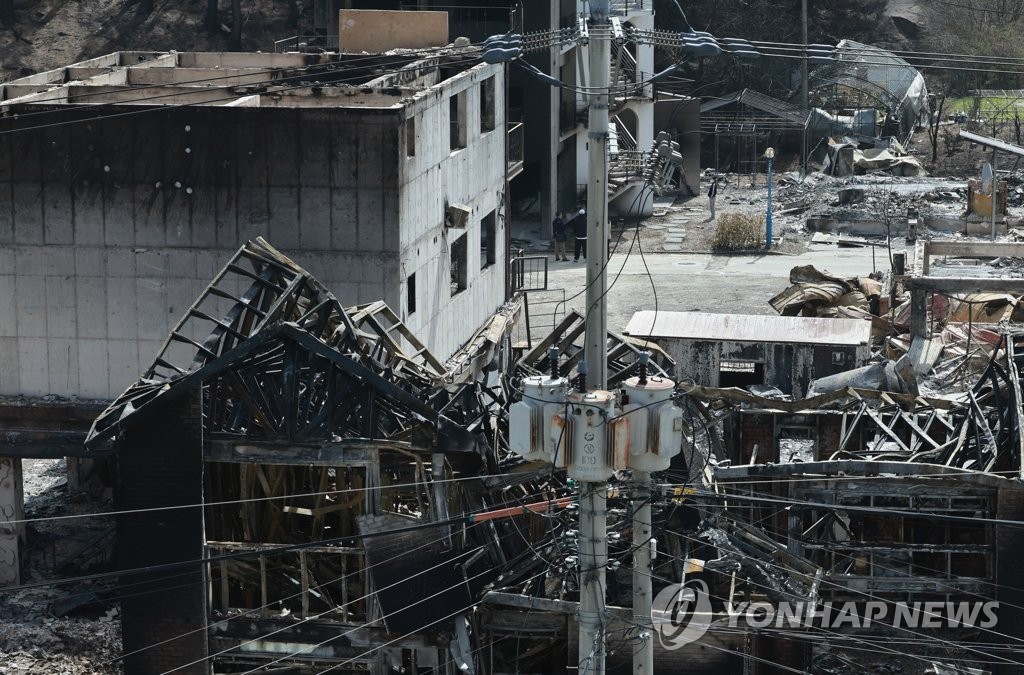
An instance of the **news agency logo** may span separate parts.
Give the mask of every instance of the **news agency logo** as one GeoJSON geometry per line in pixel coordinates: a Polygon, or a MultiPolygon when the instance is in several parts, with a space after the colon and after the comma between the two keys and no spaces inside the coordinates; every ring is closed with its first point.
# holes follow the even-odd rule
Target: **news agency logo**
{"type": "MultiPolygon", "coordinates": [[[[873,625],[883,625],[894,629],[913,630],[933,628],[969,628],[992,629],[998,624],[999,602],[948,602],[944,601],[896,602],[870,601],[866,602],[780,603],[757,602],[725,603],[729,628],[815,628],[831,630],[847,628],[867,628],[873,625]]],[[[652,602],[652,624],[663,648],[674,650],[699,640],[708,630],[714,618],[707,585],[701,580],[693,580],[684,585],[674,584],[663,589],[652,602]]]]}
{"type": "Polygon", "coordinates": [[[783,602],[776,604],[765,602],[726,604],[729,628],[735,628],[743,618],[743,626],[753,628],[789,628],[806,627],[832,630],[846,628],[867,628],[877,624],[896,629],[961,628],[992,628],[997,626],[999,602],[949,602],[945,601],[901,602],[892,603],[880,601],[850,602],[826,602],[818,604],[801,602],[783,602]]]}
{"type": "Polygon", "coordinates": [[[683,585],[673,584],[660,591],[652,603],[652,624],[663,648],[670,650],[675,650],[700,639],[709,628],[713,615],[707,584],[701,580],[693,580],[683,585]]]}

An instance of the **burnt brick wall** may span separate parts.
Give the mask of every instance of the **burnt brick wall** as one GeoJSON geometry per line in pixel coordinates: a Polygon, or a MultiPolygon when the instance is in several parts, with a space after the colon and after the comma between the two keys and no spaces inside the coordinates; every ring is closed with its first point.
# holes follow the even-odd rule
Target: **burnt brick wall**
{"type": "MultiPolygon", "coordinates": [[[[125,434],[118,456],[117,510],[154,509],[182,505],[198,505],[194,508],[163,510],[124,514],[118,517],[118,568],[128,570],[203,558],[202,496],[202,433],[199,389],[163,406],[154,417],[135,423],[125,434]]],[[[195,661],[200,662],[174,672],[186,675],[207,675],[209,671],[206,626],[206,586],[203,565],[188,565],[172,569],[122,576],[124,587],[121,614],[126,675],[157,675],[195,661]]]]}
{"type": "Polygon", "coordinates": [[[778,462],[774,425],[774,417],[770,414],[746,413],[740,412],[740,442],[738,446],[738,455],[730,458],[736,464],[749,464],[752,456],[754,444],[758,446],[757,463],[778,462]]]}
{"type": "Polygon", "coordinates": [[[816,449],[816,459],[820,461],[828,460],[833,454],[839,450],[839,445],[841,441],[842,419],[839,414],[827,414],[818,416],[818,441],[816,449]]]}

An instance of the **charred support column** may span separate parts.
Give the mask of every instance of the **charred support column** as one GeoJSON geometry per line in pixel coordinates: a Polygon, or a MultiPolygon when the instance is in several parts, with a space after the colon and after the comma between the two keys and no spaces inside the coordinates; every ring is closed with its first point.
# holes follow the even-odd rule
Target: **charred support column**
{"type": "Polygon", "coordinates": [[[25,535],[25,528],[24,519],[22,468],[22,459],[13,457],[0,457],[0,586],[16,585],[21,583],[20,570],[21,558],[20,554],[25,535]]]}
{"type": "Polygon", "coordinates": [[[920,288],[911,288],[911,336],[926,338],[931,336],[927,325],[927,291],[920,288]]]}
{"type": "Polygon", "coordinates": [[[168,404],[160,416],[144,425],[136,425],[127,430],[118,456],[119,472],[116,489],[116,510],[123,512],[117,519],[119,569],[128,571],[180,562],[182,567],[121,575],[117,581],[131,590],[122,601],[122,628],[125,672],[134,675],[155,675],[172,671],[184,675],[207,675],[211,670],[208,662],[206,588],[205,566],[193,562],[204,557],[202,412],[199,388],[168,404]]]}

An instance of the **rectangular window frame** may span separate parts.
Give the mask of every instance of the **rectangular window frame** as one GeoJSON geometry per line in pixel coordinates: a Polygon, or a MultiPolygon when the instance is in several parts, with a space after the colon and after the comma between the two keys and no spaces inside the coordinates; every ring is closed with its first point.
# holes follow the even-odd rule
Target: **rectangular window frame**
{"type": "Polygon", "coordinates": [[[482,134],[488,133],[496,128],[496,80],[495,76],[491,76],[482,82],[479,87],[480,107],[480,130],[482,134]]]}
{"type": "Polygon", "coordinates": [[[496,254],[497,232],[497,215],[496,210],[492,210],[481,219],[480,224],[480,268],[485,269],[495,264],[497,258],[496,254]]]}
{"type": "Polygon", "coordinates": [[[449,102],[450,152],[456,152],[467,147],[466,101],[466,92],[462,91],[450,97],[449,102]]]}
{"type": "Polygon", "coordinates": [[[450,285],[450,296],[454,297],[468,288],[468,236],[464,234],[452,242],[449,249],[450,285]]]}

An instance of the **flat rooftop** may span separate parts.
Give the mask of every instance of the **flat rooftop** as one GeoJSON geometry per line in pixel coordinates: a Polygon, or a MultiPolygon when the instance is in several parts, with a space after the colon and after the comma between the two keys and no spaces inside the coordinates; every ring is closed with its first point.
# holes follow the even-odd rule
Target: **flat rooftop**
{"type": "Polygon", "coordinates": [[[624,332],[633,337],[742,342],[810,344],[837,346],[861,346],[870,344],[871,323],[864,320],[840,318],[821,318],[756,315],[717,314],[711,313],[644,310],[634,313],[624,332]]]}
{"type": "Polygon", "coordinates": [[[481,63],[477,58],[478,48],[443,48],[415,50],[393,50],[382,54],[187,52],[117,52],[0,84],[0,113],[41,107],[150,106],[193,105],[230,107],[347,108],[399,108],[413,96],[481,63]]]}

